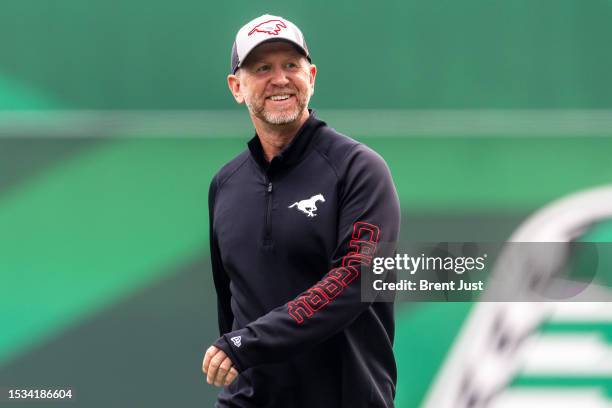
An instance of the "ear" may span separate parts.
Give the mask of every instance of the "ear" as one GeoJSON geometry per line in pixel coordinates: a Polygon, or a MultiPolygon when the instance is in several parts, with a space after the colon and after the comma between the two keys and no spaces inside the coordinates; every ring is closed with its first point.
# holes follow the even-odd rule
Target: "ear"
{"type": "Polygon", "coordinates": [[[229,89],[237,103],[241,104],[244,103],[244,97],[242,96],[240,79],[237,75],[230,74],[227,78],[227,81],[229,89]]]}
{"type": "Polygon", "coordinates": [[[309,67],[309,77],[311,92],[311,97],[314,93],[314,90],[315,82],[317,71],[316,65],[312,64],[309,67]]]}

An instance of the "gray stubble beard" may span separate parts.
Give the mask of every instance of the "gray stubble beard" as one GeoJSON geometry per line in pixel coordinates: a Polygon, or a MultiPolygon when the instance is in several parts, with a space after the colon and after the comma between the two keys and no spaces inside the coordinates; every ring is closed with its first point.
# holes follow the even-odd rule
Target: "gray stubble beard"
{"type": "Polygon", "coordinates": [[[292,123],[298,119],[300,115],[308,105],[310,98],[310,90],[309,95],[304,98],[300,98],[296,93],[297,102],[297,106],[295,110],[285,112],[281,112],[272,114],[265,110],[265,101],[258,110],[249,100],[245,100],[245,103],[249,111],[252,115],[269,124],[276,125],[280,125],[292,123]]]}

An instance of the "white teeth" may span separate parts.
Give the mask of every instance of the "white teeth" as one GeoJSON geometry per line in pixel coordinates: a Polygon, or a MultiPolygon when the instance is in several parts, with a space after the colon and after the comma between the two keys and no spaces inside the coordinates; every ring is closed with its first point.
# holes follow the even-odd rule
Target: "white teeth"
{"type": "Polygon", "coordinates": [[[273,95],[275,96],[270,96],[270,99],[276,101],[285,100],[289,98],[291,96],[289,95],[273,95]]]}

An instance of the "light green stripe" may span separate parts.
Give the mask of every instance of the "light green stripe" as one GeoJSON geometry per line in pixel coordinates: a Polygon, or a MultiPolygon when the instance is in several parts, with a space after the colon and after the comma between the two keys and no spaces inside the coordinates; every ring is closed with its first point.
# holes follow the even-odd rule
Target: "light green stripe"
{"type": "Polygon", "coordinates": [[[175,264],[198,253],[207,251],[207,199],[208,185],[213,173],[238,147],[234,141],[219,141],[212,150],[208,144],[192,140],[123,140],[77,156],[6,195],[0,202],[0,236],[1,260],[0,318],[3,333],[0,337],[0,363],[5,363],[11,358],[87,316],[92,314],[139,287],[162,277],[175,264]]]}

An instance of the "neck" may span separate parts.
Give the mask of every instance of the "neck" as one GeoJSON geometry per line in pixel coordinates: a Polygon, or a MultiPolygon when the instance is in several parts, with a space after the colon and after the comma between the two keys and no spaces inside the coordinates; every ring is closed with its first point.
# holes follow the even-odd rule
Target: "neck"
{"type": "Polygon", "coordinates": [[[309,117],[309,113],[307,109],[305,109],[297,120],[291,123],[279,125],[270,124],[261,120],[261,119],[251,116],[255,129],[261,143],[265,158],[269,162],[283,150],[293,139],[299,130],[309,117]]]}

